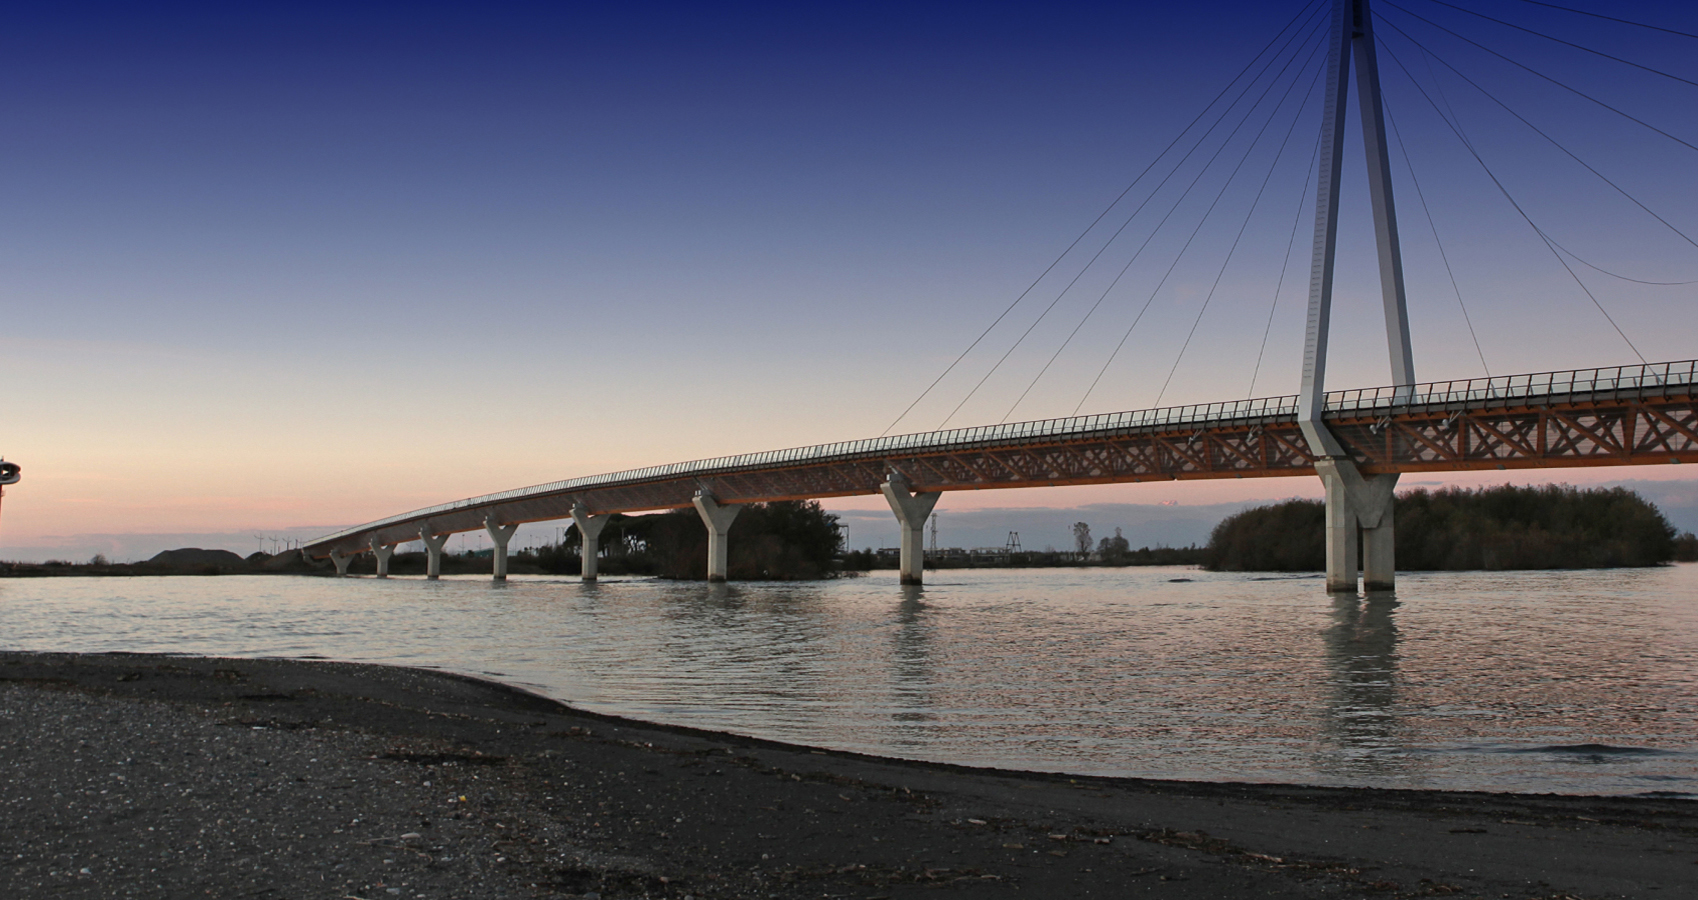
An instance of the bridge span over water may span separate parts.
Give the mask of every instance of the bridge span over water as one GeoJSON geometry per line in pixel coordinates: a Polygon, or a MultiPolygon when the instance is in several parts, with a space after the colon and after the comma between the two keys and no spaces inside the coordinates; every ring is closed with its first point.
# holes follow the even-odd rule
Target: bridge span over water
{"type": "MultiPolygon", "coordinates": [[[[1303,78],[1321,89],[1321,120],[1313,157],[1314,231],[1299,394],[1289,396],[937,431],[694,461],[567,480],[461,500],[382,519],[319,538],[303,548],[310,557],[331,557],[343,573],[354,553],[373,552],[384,575],[394,545],[419,539],[426,545],[434,578],[449,534],[487,529],[495,546],[495,578],[505,578],[507,543],[520,523],[572,518],[584,537],[584,578],[594,578],[599,533],[611,513],[696,507],[709,532],[709,578],[725,578],[728,528],[744,503],[882,493],[901,524],[901,577],[917,583],[922,575],[921,529],[942,491],[1120,483],[1154,480],[1319,475],[1326,489],[1327,589],[1390,588],[1394,583],[1393,493],[1399,473],[1698,462],[1698,409],[1694,361],[1650,364],[1568,262],[1569,257],[1608,276],[1651,285],[1677,286],[1693,282],[1645,280],[1609,272],[1566,251],[1538,226],[1467,138],[1448,99],[1441,104],[1376,31],[1370,0],[1309,0],[1169,148],[1198,128],[1199,135],[1150,193],[1152,198],[1244,99],[1246,110],[1193,180],[1194,186],[1280,81],[1290,82],[1245,151],[1245,159],[1303,78]],[[1378,57],[1382,48],[1641,363],[1631,366],[1433,383],[1417,383],[1378,57]],[[1376,248],[1392,387],[1327,392],[1325,382],[1350,88],[1353,81],[1376,248]],[[1205,131],[1200,125],[1218,100],[1225,104],[1205,131]]],[[[1698,242],[1536,126],[1533,130],[1695,248],[1698,242]]],[[[1481,88],[1394,21],[1386,22],[1410,47],[1481,88]]],[[[1141,173],[1038,279],[1035,288],[1145,176],[1141,173]]],[[[1547,76],[1443,25],[1437,28],[1550,81],[1547,76]]],[[[1150,202],[1147,197],[1084,267],[1089,268],[1150,202]]],[[[1680,139],[1585,93],[1579,94],[1666,138],[1680,139]]],[[[1295,132],[1308,99],[1297,105],[1285,138],[1295,132]]],[[[1534,127],[1495,95],[1487,94],[1498,107],[1534,127]]],[[[1674,76],[1604,53],[1610,59],[1660,75],[1674,76]]]]}
{"type": "MultiPolygon", "coordinates": [[[[319,538],[304,548],[314,558],[332,557],[342,570],[357,552],[375,552],[383,572],[394,544],[424,540],[435,572],[442,546],[450,534],[486,529],[493,539],[498,574],[504,571],[507,542],[517,524],[573,518],[584,534],[584,577],[595,578],[595,542],[607,514],[697,507],[710,531],[710,575],[725,575],[726,532],[741,504],[885,493],[902,526],[902,573],[919,578],[921,529],[942,491],[1124,483],[1143,481],[1315,475],[1329,460],[1314,453],[1300,428],[1298,395],[891,436],[677,463],[559,481],[473,497],[392,516],[319,538]]],[[[1331,392],[1326,394],[1323,422],[1364,477],[1412,472],[1698,463],[1698,360],[1331,392]]]]}

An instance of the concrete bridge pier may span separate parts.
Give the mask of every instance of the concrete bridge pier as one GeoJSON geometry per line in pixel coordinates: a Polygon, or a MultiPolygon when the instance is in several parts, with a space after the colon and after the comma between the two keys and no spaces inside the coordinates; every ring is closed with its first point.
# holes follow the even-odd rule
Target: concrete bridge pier
{"type": "Polygon", "coordinates": [[[1393,590],[1395,581],[1394,506],[1393,492],[1399,476],[1395,473],[1364,477],[1349,459],[1324,459],[1316,462],[1316,469],[1324,484],[1326,493],[1326,582],[1328,592],[1356,592],[1358,569],[1362,572],[1363,589],[1369,591],[1393,590]],[[1363,559],[1358,560],[1358,533],[1363,559]]]}
{"type": "Polygon", "coordinates": [[[379,543],[378,539],[374,536],[370,542],[370,549],[377,563],[377,578],[389,578],[389,562],[394,550],[394,545],[385,546],[379,543]]]}
{"type": "Polygon", "coordinates": [[[897,518],[901,530],[899,571],[900,583],[906,585],[920,585],[923,581],[924,526],[942,493],[938,492],[913,493],[905,476],[892,472],[881,486],[881,490],[897,518]]]}
{"type": "Polygon", "coordinates": [[[427,550],[427,579],[435,580],[440,578],[442,552],[448,540],[452,535],[448,533],[437,535],[430,534],[427,528],[421,528],[419,535],[427,550]]]}
{"type": "Polygon", "coordinates": [[[593,515],[582,501],[574,501],[572,517],[580,535],[581,579],[586,582],[596,581],[598,575],[599,537],[612,514],[593,515]]]}
{"type": "Polygon", "coordinates": [[[707,529],[709,538],[708,559],[708,582],[723,582],[727,580],[728,566],[728,531],[743,506],[739,504],[720,505],[708,491],[700,490],[695,495],[692,501],[707,529]]]}
{"type": "Polygon", "coordinates": [[[330,557],[334,565],[338,576],[346,576],[350,564],[353,558],[354,554],[344,554],[337,551],[332,551],[330,557]]]}
{"type": "Polygon", "coordinates": [[[485,516],[484,525],[492,542],[493,581],[503,581],[507,580],[508,564],[508,543],[518,527],[518,524],[500,525],[493,516],[485,516]]]}

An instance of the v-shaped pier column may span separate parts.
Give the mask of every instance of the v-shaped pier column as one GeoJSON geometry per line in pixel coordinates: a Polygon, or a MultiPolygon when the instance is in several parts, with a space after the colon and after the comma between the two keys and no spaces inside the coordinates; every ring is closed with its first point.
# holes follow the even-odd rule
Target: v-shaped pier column
{"type": "Polygon", "coordinates": [[[901,584],[920,585],[923,580],[924,526],[942,493],[938,492],[913,493],[905,476],[892,472],[880,488],[897,518],[901,530],[899,572],[901,584]]]}
{"type": "Polygon", "coordinates": [[[370,546],[371,552],[376,560],[377,568],[376,578],[389,578],[389,562],[394,550],[394,545],[381,545],[375,536],[371,539],[370,546]]]}
{"type": "Polygon", "coordinates": [[[581,580],[587,582],[596,581],[598,575],[599,543],[600,534],[610,518],[610,514],[593,515],[585,504],[580,500],[574,502],[572,516],[581,538],[580,558],[581,562],[581,580]]]}
{"type": "Polygon", "coordinates": [[[485,518],[484,524],[492,542],[493,581],[503,581],[507,580],[508,562],[508,543],[518,527],[518,524],[501,525],[491,516],[485,518]]]}
{"type": "Polygon", "coordinates": [[[708,491],[698,491],[693,499],[693,503],[708,530],[709,541],[708,556],[708,582],[723,582],[727,580],[728,568],[728,532],[737,515],[743,508],[741,504],[731,505],[720,505],[708,491]]]}
{"type": "Polygon", "coordinates": [[[428,527],[420,529],[419,535],[427,550],[427,579],[436,580],[440,578],[442,551],[452,533],[436,535],[429,533],[428,527]]]}

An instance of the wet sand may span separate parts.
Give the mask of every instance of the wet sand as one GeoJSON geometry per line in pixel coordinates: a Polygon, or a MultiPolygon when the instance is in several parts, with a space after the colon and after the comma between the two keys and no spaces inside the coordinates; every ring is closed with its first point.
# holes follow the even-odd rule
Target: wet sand
{"type": "Polygon", "coordinates": [[[1657,798],[1596,798],[1079,778],[895,761],[593,715],[499,684],[424,670],[312,661],[206,659],[162,656],[0,653],[0,894],[21,897],[487,898],[572,896],[697,898],[1122,897],[1378,897],[1585,898],[1698,896],[1698,802],[1657,798]]]}

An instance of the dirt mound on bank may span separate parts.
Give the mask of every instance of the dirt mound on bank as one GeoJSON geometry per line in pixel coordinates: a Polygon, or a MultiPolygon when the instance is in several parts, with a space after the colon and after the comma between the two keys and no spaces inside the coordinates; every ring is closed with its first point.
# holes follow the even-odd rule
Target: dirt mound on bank
{"type": "Polygon", "coordinates": [[[181,548],[161,552],[149,559],[147,563],[164,566],[214,566],[236,568],[245,566],[246,562],[242,557],[232,551],[217,549],[181,548]]]}

